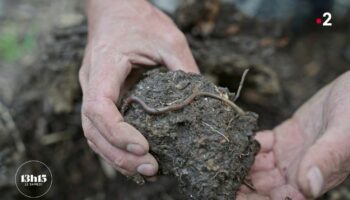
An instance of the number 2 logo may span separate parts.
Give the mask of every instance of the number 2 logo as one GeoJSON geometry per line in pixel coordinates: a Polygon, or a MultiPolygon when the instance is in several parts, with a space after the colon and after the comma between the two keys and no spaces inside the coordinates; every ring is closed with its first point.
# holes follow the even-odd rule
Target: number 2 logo
{"type": "Polygon", "coordinates": [[[323,13],[323,18],[325,18],[325,20],[322,25],[323,26],[332,26],[332,23],[330,22],[332,18],[332,17],[331,13],[327,12],[323,13]]]}

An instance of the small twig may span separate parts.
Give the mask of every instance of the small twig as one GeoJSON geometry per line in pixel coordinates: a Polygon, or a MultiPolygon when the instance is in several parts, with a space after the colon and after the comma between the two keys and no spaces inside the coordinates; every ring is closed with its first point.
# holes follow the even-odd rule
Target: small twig
{"type": "Polygon", "coordinates": [[[225,130],[226,132],[228,130],[232,122],[235,118],[233,118],[235,117],[231,118],[225,130]]]}
{"type": "Polygon", "coordinates": [[[225,138],[228,142],[230,142],[229,138],[222,133],[217,130],[210,125],[204,122],[203,123],[203,124],[209,127],[215,132],[219,134],[225,138]]]}
{"type": "Polygon", "coordinates": [[[40,142],[44,145],[49,145],[64,141],[72,138],[73,134],[71,132],[67,131],[61,131],[63,132],[59,132],[48,134],[49,135],[44,135],[40,138],[40,142]]]}
{"type": "Polygon", "coordinates": [[[234,102],[235,101],[239,98],[241,90],[242,90],[243,86],[246,76],[249,71],[249,69],[245,69],[245,70],[240,81],[240,83],[235,96],[234,98],[234,102]]]}
{"type": "Polygon", "coordinates": [[[210,178],[210,180],[212,180],[221,172],[219,171],[217,172],[216,173],[213,177],[210,178]]]}
{"type": "Polygon", "coordinates": [[[168,106],[159,108],[154,108],[147,105],[143,100],[136,96],[132,96],[126,99],[122,107],[122,113],[124,113],[129,105],[130,104],[135,102],[136,103],[140,104],[142,107],[147,113],[156,115],[165,113],[171,111],[173,111],[181,109],[192,102],[195,98],[202,96],[205,96],[217,99],[222,101],[228,104],[236,110],[240,115],[244,115],[245,113],[244,111],[233,102],[218,95],[206,92],[196,92],[195,90],[195,92],[182,102],[181,103],[168,106]]]}
{"type": "Polygon", "coordinates": [[[256,190],[254,186],[246,181],[245,179],[243,182],[243,184],[253,191],[255,192],[256,190]]]}

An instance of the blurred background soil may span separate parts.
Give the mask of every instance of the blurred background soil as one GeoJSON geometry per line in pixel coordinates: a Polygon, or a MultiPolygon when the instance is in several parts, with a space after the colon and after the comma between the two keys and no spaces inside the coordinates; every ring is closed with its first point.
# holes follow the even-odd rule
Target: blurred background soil
{"type": "MultiPolygon", "coordinates": [[[[51,190],[44,198],[49,199],[174,199],[174,181],[162,177],[159,182],[140,187],[127,180],[98,158],[88,147],[82,133],[80,121],[81,91],[78,83],[77,76],[84,50],[87,31],[83,9],[83,1],[73,0],[52,1],[48,0],[0,0],[0,189],[1,199],[25,199],[18,192],[13,182],[15,170],[24,161],[34,159],[45,162],[53,171],[54,184],[51,190]]],[[[168,1],[154,0],[158,5],[172,16],[180,28],[185,32],[202,73],[215,83],[235,91],[240,77],[245,68],[252,68],[238,103],[243,107],[259,113],[261,129],[272,128],[292,115],[295,110],[318,90],[344,72],[350,69],[350,23],[349,0],[322,1],[326,5],[301,6],[310,10],[299,9],[300,5],[288,4],[288,0],[281,1],[270,8],[276,10],[253,9],[241,1],[198,0],[184,1],[176,11],[175,7],[180,5],[178,1],[168,1]],[[333,10],[333,27],[322,27],[314,23],[315,18],[326,9],[333,10]]],[[[329,192],[320,199],[331,200],[350,199],[350,179],[329,192]]],[[[269,7],[267,2],[262,8],[269,7]]]]}

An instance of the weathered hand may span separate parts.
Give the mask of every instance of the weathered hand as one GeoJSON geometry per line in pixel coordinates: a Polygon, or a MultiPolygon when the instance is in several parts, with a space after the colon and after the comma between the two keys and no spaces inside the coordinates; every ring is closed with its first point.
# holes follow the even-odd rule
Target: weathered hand
{"type": "Polygon", "coordinates": [[[180,69],[187,72],[199,72],[184,36],[168,17],[144,0],[131,1],[119,0],[91,0],[87,2],[88,6],[89,35],[85,55],[79,76],[83,92],[82,122],[85,135],[91,148],[118,170],[126,175],[131,175],[137,172],[147,176],[152,176],[157,172],[158,166],[157,162],[149,152],[149,146],[147,140],[132,126],[124,122],[122,117],[115,104],[119,98],[120,90],[133,65],[148,66],[162,64],[173,70],[180,69]]]}
{"type": "Polygon", "coordinates": [[[251,171],[250,177],[257,191],[253,192],[243,187],[239,195],[238,199],[271,199],[276,200],[287,199],[300,200],[318,197],[343,181],[348,175],[350,171],[350,150],[349,146],[350,136],[350,70],[328,85],[320,91],[306,103],[288,120],[271,131],[266,131],[258,133],[257,138],[263,147],[258,155],[251,171]]]}

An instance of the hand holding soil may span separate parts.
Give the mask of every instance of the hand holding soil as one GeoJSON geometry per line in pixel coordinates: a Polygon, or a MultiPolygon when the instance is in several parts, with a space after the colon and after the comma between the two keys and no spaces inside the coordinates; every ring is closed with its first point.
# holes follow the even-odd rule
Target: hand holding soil
{"type": "Polygon", "coordinates": [[[253,192],[243,187],[238,199],[286,199],[286,197],[295,200],[300,200],[318,197],[342,182],[348,176],[350,169],[350,153],[349,149],[350,133],[350,124],[348,120],[350,119],[350,72],[347,72],[337,79],[325,87],[300,108],[291,118],[271,131],[266,131],[258,133],[257,138],[260,142],[262,148],[260,152],[257,156],[250,175],[252,181],[257,191],[253,192]]]}
{"type": "Polygon", "coordinates": [[[82,122],[85,135],[91,148],[105,159],[110,164],[125,175],[131,175],[137,172],[147,176],[152,176],[157,172],[158,164],[152,155],[148,153],[149,145],[145,138],[133,127],[124,121],[115,104],[118,100],[121,88],[133,65],[150,66],[162,64],[173,70],[181,69],[187,72],[199,73],[184,36],[167,16],[152,6],[146,1],[132,1],[116,0],[94,1],[90,0],[88,4],[89,38],[79,77],[83,92],[82,122]]]}

